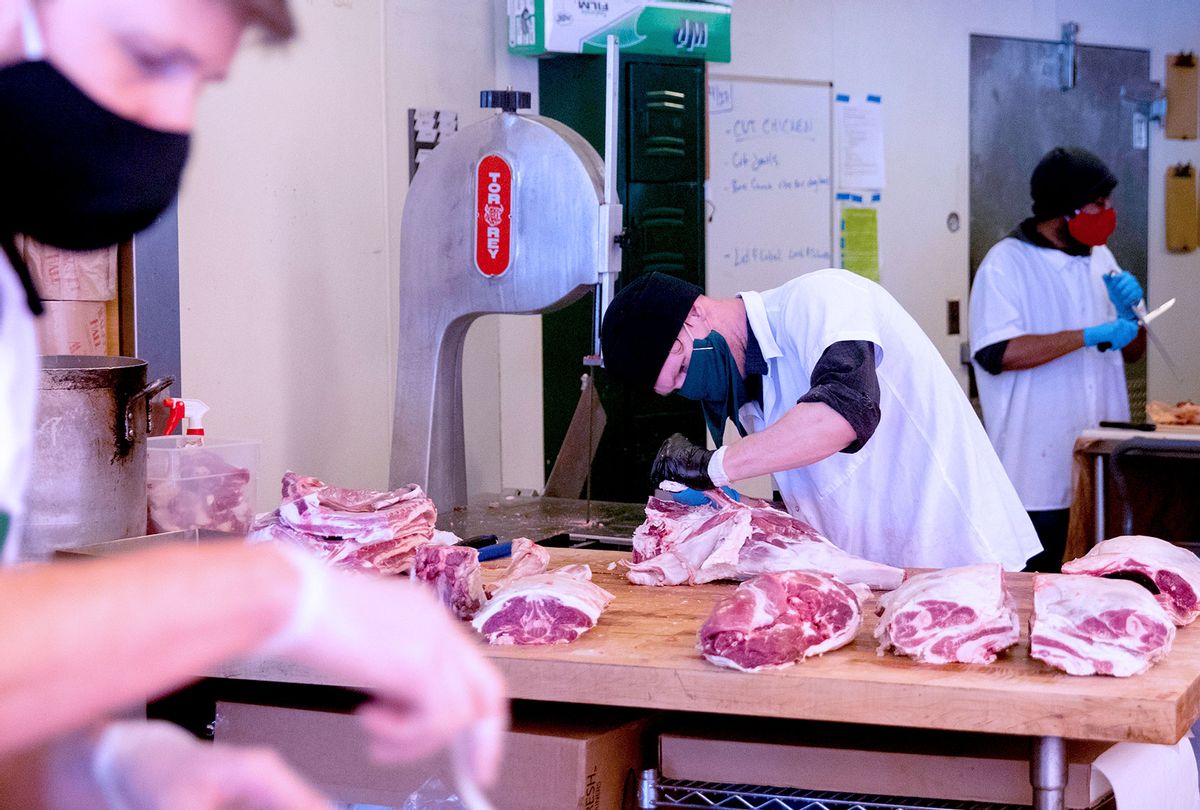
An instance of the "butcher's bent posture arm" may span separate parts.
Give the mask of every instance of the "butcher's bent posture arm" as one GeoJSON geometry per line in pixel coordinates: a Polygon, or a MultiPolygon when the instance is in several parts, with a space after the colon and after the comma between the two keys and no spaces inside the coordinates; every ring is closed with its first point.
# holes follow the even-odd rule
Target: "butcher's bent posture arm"
{"type": "Polygon", "coordinates": [[[750,435],[726,449],[723,460],[724,471],[731,481],[798,468],[820,461],[839,452],[856,452],[869,440],[880,420],[880,394],[875,365],[875,345],[866,341],[842,341],[829,346],[815,365],[810,378],[811,389],[780,419],[762,431],[750,435]]]}
{"type": "Polygon", "coordinates": [[[724,468],[730,481],[735,481],[801,467],[820,461],[844,449],[857,439],[854,429],[846,419],[824,402],[802,402],[794,406],[776,423],[729,446],[724,455],[724,468]]]}

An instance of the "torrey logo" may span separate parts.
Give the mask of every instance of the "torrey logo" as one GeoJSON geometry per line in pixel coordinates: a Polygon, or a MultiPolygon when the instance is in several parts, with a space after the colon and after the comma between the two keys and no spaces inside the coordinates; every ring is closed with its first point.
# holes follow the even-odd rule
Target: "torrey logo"
{"type": "Polygon", "coordinates": [[[511,211],[511,192],[512,174],[510,165],[500,156],[493,154],[484,157],[478,164],[476,182],[476,245],[475,258],[477,269],[486,276],[497,277],[507,272],[510,263],[511,211]]]}

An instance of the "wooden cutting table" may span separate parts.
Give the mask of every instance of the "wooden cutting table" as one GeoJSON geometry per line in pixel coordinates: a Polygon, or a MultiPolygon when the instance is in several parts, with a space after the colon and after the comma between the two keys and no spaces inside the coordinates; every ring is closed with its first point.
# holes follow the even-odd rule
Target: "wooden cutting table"
{"type": "MultiPolygon", "coordinates": [[[[1031,772],[1036,808],[1061,808],[1066,780],[1065,739],[1175,744],[1200,716],[1200,626],[1180,628],[1171,654],[1145,674],[1131,678],[1075,677],[1053,670],[1028,656],[1028,617],[1032,602],[1032,574],[1010,574],[1006,579],[1017,600],[1023,628],[1021,642],[992,665],[924,665],[894,655],[878,656],[873,631],[876,624],[873,601],[866,606],[863,625],[853,644],[783,670],[749,674],[716,667],[702,659],[696,649],[697,632],[717,599],[733,590],[730,583],[655,588],[630,585],[616,562],[629,556],[622,552],[552,549],[552,566],[584,562],[592,567],[595,582],[617,596],[594,629],[572,644],[542,647],[487,647],[488,654],[505,674],[510,697],[522,699],[915,728],[1027,736],[1034,741],[1031,772]]],[[[224,677],[362,688],[370,685],[338,683],[272,661],[244,663],[220,673],[224,677]]],[[[495,577],[504,560],[485,564],[485,578],[495,577]]]]}

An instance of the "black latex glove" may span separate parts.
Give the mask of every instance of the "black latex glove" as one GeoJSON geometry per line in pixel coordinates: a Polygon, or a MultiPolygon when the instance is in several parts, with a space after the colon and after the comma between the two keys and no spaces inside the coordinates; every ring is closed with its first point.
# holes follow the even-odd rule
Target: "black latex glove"
{"type": "Polygon", "coordinates": [[[674,481],[698,490],[714,489],[714,485],[707,472],[709,463],[714,451],[695,445],[682,435],[677,433],[666,440],[661,447],[652,465],[651,474],[652,484],[657,487],[660,482],[666,480],[674,481]]]}

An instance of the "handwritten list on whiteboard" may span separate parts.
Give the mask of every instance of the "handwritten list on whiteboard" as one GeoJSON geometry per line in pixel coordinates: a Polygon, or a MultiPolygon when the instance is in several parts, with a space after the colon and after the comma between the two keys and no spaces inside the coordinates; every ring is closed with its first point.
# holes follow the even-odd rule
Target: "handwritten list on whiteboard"
{"type": "Polygon", "coordinates": [[[806,272],[827,267],[832,263],[831,92],[830,85],[763,79],[712,76],[708,78],[709,178],[705,185],[708,219],[706,230],[706,285],[709,296],[728,297],[747,289],[762,290],[774,287],[806,272]]]}

